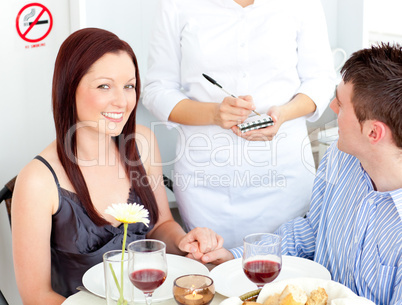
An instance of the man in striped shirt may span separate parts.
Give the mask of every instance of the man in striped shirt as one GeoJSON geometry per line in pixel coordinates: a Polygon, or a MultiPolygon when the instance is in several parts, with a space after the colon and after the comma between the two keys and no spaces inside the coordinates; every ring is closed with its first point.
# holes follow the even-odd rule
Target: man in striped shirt
{"type": "MultiPolygon", "coordinates": [[[[347,286],[360,296],[368,298],[376,304],[402,305],[402,47],[398,45],[381,44],[373,47],[355,52],[345,64],[342,70],[343,81],[337,87],[336,96],[329,106],[338,115],[339,139],[327,151],[319,166],[312,194],[310,211],[305,218],[297,218],[281,226],[275,233],[282,235],[282,253],[311,259],[325,266],[331,273],[332,279],[347,286]]],[[[241,257],[243,251],[241,247],[229,251],[223,248],[206,254],[201,258],[203,262],[220,263],[230,259],[241,257]]]]}

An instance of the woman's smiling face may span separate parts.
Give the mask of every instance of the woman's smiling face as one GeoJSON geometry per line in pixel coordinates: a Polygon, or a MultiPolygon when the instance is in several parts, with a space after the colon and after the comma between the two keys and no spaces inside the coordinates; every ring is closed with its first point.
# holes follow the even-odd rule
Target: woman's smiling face
{"type": "Polygon", "coordinates": [[[94,129],[98,132],[104,130],[105,134],[116,135],[120,134],[136,104],[136,93],[135,88],[136,84],[135,67],[132,58],[125,52],[107,53],[94,63],[81,80],[77,88],[76,94],[77,122],[94,129]]]}

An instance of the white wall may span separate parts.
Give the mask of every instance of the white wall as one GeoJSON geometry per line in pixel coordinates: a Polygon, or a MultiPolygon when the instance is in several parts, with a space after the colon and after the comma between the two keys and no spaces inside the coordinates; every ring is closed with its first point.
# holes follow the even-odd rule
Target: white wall
{"type": "Polygon", "coordinates": [[[348,55],[366,46],[367,34],[364,28],[364,10],[365,0],[338,0],[337,29],[337,42],[338,46],[342,47],[346,51],[348,55]]]}
{"type": "MultiPolygon", "coordinates": [[[[44,0],[39,2],[49,9],[53,17],[53,28],[47,37],[39,43],[45,43],[45,45],[37,48],[29,48],[32,44],[21,39],[18,35],[16,29],[16,20],[18,12],[29,2],[18,0],[2,1],[0,24],[2,31],[2,37],[0,43],[0,90],[1,94],[0,101],[0,141],[1,145],[0,156],[0,187],[18,173],[21,168],[46,146],[50,143],[54,136],[53,120],[51,109],[51,84],[53,67],[56,54],[61,43],[69,33],[69,0],[44,0]]],[[[10,304],[15,305],[21,304],[16,288],[12,262],[10,229],[4,204],[0,205],[0,288],[10,304]]]]}

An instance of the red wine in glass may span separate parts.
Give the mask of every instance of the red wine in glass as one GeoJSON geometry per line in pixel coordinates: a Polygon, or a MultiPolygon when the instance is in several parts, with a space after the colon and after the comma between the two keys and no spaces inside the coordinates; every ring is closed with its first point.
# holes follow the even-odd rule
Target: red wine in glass
{"type": "Polygon", "coordinates": [[[144,293],[146,305],[152,305],[152,296],[154,291],[163,284],[167,276],[168,268],[167,270],[166,245],[162,241],[149,239],[141,239],[133,242],[128,245],[129,261],[128,270],[129,278],[133,285],[144,293]]]}
{"type": "Polygon", "coordinates": [[[244,264],[243,269],[244,272],[248,278],[259,286],[269,283],[276,279],[279,274],[281,270],[281,265],[280,263],[268,260],[256,260],[252,261],[249,261],[244,264]]]}
{"type": "Polygon", "coordinates": [[[155,269],[141,269],[143,270],[138,270],[131,273],[129,277],[134,286],[140,290],[146,293],[152,292],[156,289],[163,284],[166,278],[166,273],[161,270],[155,269]]]}
{"type": "Polygon", "coordinates": [[[267,283],[271,282],[277,278],[281,270],[282,266],[281,243],[281,237],[278,235],[270,233],[256,233],[245,236],[243,240],[244,242],[244,249],[242,261],[243,270],[246,276],[260,288],[262,288],[267,283]]]}

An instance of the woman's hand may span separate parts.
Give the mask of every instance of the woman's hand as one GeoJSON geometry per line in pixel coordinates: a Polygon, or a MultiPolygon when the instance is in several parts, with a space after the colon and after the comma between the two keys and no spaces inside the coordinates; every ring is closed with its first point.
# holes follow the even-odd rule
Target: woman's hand
{"type": "Polygon", "coordinates": [[[201,228],[197,227],[185,235],[181,240],[179,244],[179,249],[184,252],[188,252],[189,254],[188,256],[199,261],[204,254],[214,250],[222,248],[223,242],[223,238],[212,230],[208,228],[201,228]]]}
{"type": "Polygon", "coordinates": [[[226,249],[222,247],[222,248],[217,249],[205,254],[201,257],[200,261],[205,264],[210,263],[216,265],[218,265],[232,259],[234,259],[234,257],[232,253],[226,249]]]}
{"type": "Polygon", "coordinates": [[[268,110],[267,115],[271,116],[274,122],[274,125],[267,127],[255,130],[248,131],[243,134],[238,127],[234,126],[231,128],[234,133],[240,137],[250,141],[270,141],[274,138],[283,122],[284,122],[282,113],[281,112],[282,108],[279,106],[273,106],[268,110]]]}
{"type": "Polygon", "coordinates": [[[251,96],[241,96],[237,98],[231,97],[225,97],[221,103],[216,105],[214,116],[214,120],[215,124],[225,129],[229,129],[242,122],[249,116],[252,111],[256,108],[254,104],[251,96]]]}

